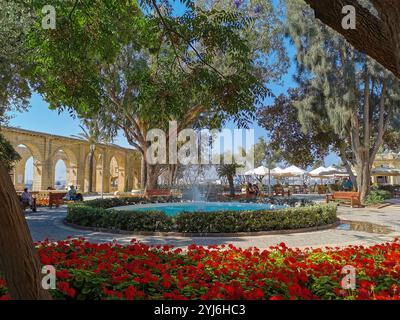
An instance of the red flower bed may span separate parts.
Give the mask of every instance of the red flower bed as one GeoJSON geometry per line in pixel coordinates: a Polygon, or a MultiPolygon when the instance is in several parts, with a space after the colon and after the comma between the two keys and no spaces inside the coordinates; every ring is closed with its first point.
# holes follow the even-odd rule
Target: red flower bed
{"type": "MultiPolygon", "coordinates": [[[[400,299],[399,291],[400,283],[400,245],[398,241],[370,247],[352,246],[343,249],[333,248],[303,250],[287,248],[284,244],[264,250],[253,248],[244,250],[230,246],[217,246],[203,247],[192,245],[185,251],[167,246],[152,247],[136,242],[126,246],[114,244],[92,244],[81,239],[50,243],[46,241],[37,244],[42,265],[54,265],[57,271],[57,290],[52,290],[53,297],[64,299],[268,299],[272,300],[285,299],[400,299]],[[356,268],[356,290],[341,289],[342,269],[346,264],[356,268]]],[[[7,299],[5,282],[0,279],[0,299],[7,299]]]]}

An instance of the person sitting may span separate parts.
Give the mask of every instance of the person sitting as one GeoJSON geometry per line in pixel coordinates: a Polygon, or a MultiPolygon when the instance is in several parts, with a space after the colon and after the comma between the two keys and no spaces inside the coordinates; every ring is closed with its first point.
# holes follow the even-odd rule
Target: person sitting
{"type": "Polygon", "coordinates": [[[253,197],[255,195],[255,191],[252,184],[249,182],[248,184],[247,182],[246,189],[246,197],[253,197]]]}
{"type": "Polygon", "coordinates": [[[260,192],[259,188],[255,183],[253,186],[254,195],[257,196],[261,193],[260,192]]]}
{"type": "Polygon", "coordinates": [[[71,184],[70,189],[67,194],[64,198],[64,200],[69,201],[83,201],[83,197],[81,193],[77,193],[77,192],[74,186],[72,185],[71,184]]]}
{"type": "Polygon", "coordinates": [[[30,207],[32,211],[36,212],[36,207],[34,204],[34,200],[33,202],[32,197],[28,190],[28,188],[24,188],[24,192],[21,194],[20,199],[22,208],[25,209],[26,207],[30,207]]]}
{"type": "Polygon", "coordinates": [[[342,187],[343,187],[344,191],[352,191],[353,185],[351,179],[348,179],[344,180],[342,187]]]}

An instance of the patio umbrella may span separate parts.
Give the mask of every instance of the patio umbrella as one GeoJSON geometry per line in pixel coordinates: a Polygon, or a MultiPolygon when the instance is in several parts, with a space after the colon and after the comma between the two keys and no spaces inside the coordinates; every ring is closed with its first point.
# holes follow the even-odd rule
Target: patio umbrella
{"type": "Polygon", "coordinates": [[[250,170],[245,172],[243,175],[248,176],[253,176],[254,174],[254,169],[252,169],[250,170]]]}
{"type": "Polygon", "coordinates": [[[279,167],[275,167],[275,168],[271,170],[271,175],[275,177],[279,177],[282,174],[283,170],[283,169],[279,167]]]}
{"type": "Polygon", "coordinates": [[[275,167],[275,168],[271,170],[271,177],[272,175],[275,179],[279,179],[283,178],[283,170],[285,170],[279,167],[275,167]]]}
{"type": "Polygon", "coordinates": [[[245,179],[245,182],[250,182],[250,178],[249,180],[250,177],[254,177],[255,173],[254,175],[254,169],[250,169],[252,170],[249,170],[243,173],[243,174],[241,175],[245,177],[244,181],[245,179]]]}
{"type": "Polygon", "coordinates": [[[308,175],[314,178],[321,178],[325,176],[320,174],[323,172],[328,170],[327,169],[327,168],[323,166],[320,166],[320,167],[313,170],[309,172],[308,171],[308,175]]]}
{"type": "Polygon", "coordinates": [[[341,168],[333,165],[334,166],[331,166],[327,167],[325,171],[321,171],[320,174],[320,175],[325,176],[344,175],[348,174],[347,173],[347,171],[345,168],[341,168]]]}
{"type": "Polygon", "coordinates": [[[280,174],[281,177],[298,177],[303,175],[307,172],[306,171],[297,167],[298,166],[291,166],[282,170],[280,174]]]}
{"type": "Polygon", "coordinates": [[[264,176],[268,175],[270,171],[267,167],[261,166],[259,167],[255,168],[257,169],[252,170],[254,175],[264,176]]]}
{"type": "Polygon", "coordinates": [[[328,177],[320,173],[327,171],[327,168],[323,166],[321,166],[309,172],[308,173],[309,176],[315,179],[315,178],[319,178],[320,179],[320,183],[322,186],[323,182],[323,179],[328,177]]]}
{"type": "Polygon", "coordinates": [[[289,167],[281,170],[278,174],[277,172],[277,176],[281,178],[290,178],[299,177],[303,176],[304,179],[304,173],[305,175],[306,171],[301,169],[296,166],[293,165],[289,167]]]}

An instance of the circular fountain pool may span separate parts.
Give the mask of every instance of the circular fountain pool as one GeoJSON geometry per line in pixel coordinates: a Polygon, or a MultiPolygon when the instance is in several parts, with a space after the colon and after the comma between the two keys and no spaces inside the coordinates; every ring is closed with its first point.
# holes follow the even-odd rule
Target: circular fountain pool
{"type": "Polygon", "coordinates": [[[287,206],[269,204],[267,203],[253,203],[231,202],[210,202],[194,201],[196,202],[174,203],[160,203],[137,205],[118,207],[113,209],[117,210],[146,211],[160,211],[164,212],[167,216],[174,216],[182,212],[205,212],[228,211],[235,211],[258,210],[272,210],[286,208],[287,206]]]}

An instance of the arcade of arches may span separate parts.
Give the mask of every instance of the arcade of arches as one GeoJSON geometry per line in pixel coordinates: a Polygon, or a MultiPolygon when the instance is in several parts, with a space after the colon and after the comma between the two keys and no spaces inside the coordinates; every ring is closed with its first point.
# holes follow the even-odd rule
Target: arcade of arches
{"type": "MultiPolygon", "coordinates": [[[[56,187],[56,167],[61,160],[64,164],[66,185],[75,185],[80,191],[87,192],[89,188],[89,174],[90,144],[83,140],[37,132],[18,128],[6,127],[2,129],[2,133],[20,155],[21,159],[15,166],[11,174],[16,190],[22,190],[26,183],[26,168],[30,163],[33,167],[31,171],[32,179],[32,191],[38,191],[56,187]]],[[[140,155],[136,151],[114,145],[98,144],[95,149],[92,179],[92,191],[108,193],[118,191],[122,192],[140,188],[140,155]]]]}

